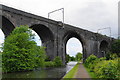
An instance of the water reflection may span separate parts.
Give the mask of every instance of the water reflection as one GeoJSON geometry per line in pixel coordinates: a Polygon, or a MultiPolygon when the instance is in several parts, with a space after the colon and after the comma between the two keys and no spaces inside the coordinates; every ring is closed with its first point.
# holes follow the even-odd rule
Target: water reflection
{"type": "Polygon", "coordinates": [[[5,78],[61,78],[74,67],[77,62],[69,62],[65,67],[51,68],[42,69],[38,68],[37,70],[25,72],[19,72],[11,73],[3,74],[2,77],[5,78]]]}

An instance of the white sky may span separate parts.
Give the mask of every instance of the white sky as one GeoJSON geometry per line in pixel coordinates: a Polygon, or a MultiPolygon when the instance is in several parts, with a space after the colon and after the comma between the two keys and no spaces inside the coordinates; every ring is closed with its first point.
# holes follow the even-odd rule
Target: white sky
{"type": "MultiPolygon", "coordinates": [[[[73,25],[80,28],[86,29],[93,32],[97,32],[97,30],[103,28],[107,27],[111,27],[111,34],[113,37],[117,37],[118,31],[118,1],[120,0],[1,0],[0,3],[0,4],[4,4],[4,5],[8,6],[24,11],[35,14],[41,16],[48,18],[48,12],[50,12],[57,9],[62,8],[66,9],[65,10],[65,23],[73,25]]],[[[60,20],[58,21],[62,20],[62,15],[61,11],[55,13],[50,15],[50,16],[51,19],[60,20]]],[[[103,30],[99,31],[99,33],[104,34],[109,36],[110,34],[109,29],[105,29],[107,30],[103,30]]],[[[76,44],[75,46],[79,46],[77,44],[78,44],[77,40],[75,40],[73,39],[71,43],[67,44],[71,47],[69,48],[73,47],[73,44],[76,44]],[[77,43],[72,43],[75,42],[77,43]]],[[[3,41],[1,31],[0,32],[0,44],[3,41]]],[[[70,55],[76,54],[78,52],[73,53],[73,51],[68,51],[70,55]]],[[[76,51],[76,47],[75,47],[74,51],[76,51]]],[[[69,50],[71,50],[70,48],[69,50]]],[[[80,51],[81,53],[81,50],[80,51]]]]}

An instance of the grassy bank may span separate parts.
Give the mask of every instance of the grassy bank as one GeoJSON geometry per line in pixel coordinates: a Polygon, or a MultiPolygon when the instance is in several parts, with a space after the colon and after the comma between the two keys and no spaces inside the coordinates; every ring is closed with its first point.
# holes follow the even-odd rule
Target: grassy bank
{"type": "Polygon", "coordinates": [[[78,71],[79,64],[77,63],[65,76],[62,78],[74,78],[75,73],[78,71]]]}

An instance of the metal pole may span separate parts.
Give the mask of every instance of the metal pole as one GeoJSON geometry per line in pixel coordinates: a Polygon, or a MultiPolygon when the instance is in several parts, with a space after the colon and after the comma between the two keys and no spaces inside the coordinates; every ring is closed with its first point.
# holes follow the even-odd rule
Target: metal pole
{"type": "Polygon", "coordinates": [[[111,36],[111,27],[107,27],[105,28],[99,29],[98,28],[97,33],[101,30],[105,29],[109,29],[110,31],[110,38],[111,36]]]}
{"type": "Polygon", "coordinates": [[[48,20],[50,18],[50,14],[55,12],[58,11],[62,10],[63,16],[62,15],[63,19],[63,23],[62,21],[63,25],[63,29],[64,27],[64,8],[60,8],[60,9],[55,10],[48,13],[48,20]]]}
{"type": "Polygon", "coordinates": [[[63,9],[63,29],[64,27],[64,7],[63,9]]]}

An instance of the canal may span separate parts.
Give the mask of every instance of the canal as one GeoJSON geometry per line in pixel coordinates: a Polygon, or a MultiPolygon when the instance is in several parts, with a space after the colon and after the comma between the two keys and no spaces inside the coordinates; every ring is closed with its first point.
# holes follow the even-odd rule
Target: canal
{"type": "Polygon", "coordinates": [[[2,74],[2,78],[61,78],[73,68],[77,63],[78,62],[71,62],[67,63],[67,65],[63,67],[51,68],[47,68],[43,69],[39,68],[35,70],[26,72],[16,72],[12,73],[2,74]]]}

